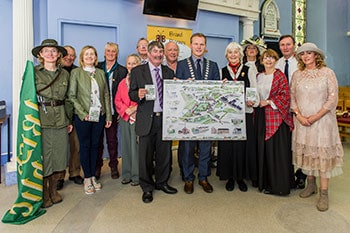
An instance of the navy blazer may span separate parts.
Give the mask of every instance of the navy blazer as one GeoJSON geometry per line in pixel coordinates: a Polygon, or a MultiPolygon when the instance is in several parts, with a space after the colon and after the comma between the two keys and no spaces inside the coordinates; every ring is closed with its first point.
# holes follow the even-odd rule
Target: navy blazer
{"type": "MultiPolygon", "coordinates": [[[[145,136],[149,134],[152,126],[153,117],[154,115],[153,111],[154,107],[154,101],[146,101],[144,97],[141,101],[138,96],[138,90],[141,88],[145,88],[145,84],[153,84],[152,79],[151,72],[150,74],[149,64],[145,64],[134,67],[131,71],[130,77],[130,81],[129,96],[131,100],[138,103],[138,106],[136,116],[136,126],[135,124],[136,135],[141,136],[145,136]]],[[[174,73],[168,66],[161,65],[162,73],[162,80],[167,79],[174,79],[174,73]]]]}
{"type": "MultiPolygon", "coordinates": [[[[193,75],[194,76],[196,80],[201,80],[201,78],[197,77],[196,78],[195,66],[191,56],[190,57],[185,59],[178,62],[176,70],[176,77],[179,79],[187,80],[189,78],[193,78],[193,75]],[[188,62],[188,58],[190,62],[191,62],[193,70],[191,72],[188,62]]],[[[201,68],[202,68],[202,79],[203,81],[207,76],[207,80],[220,80],[220,76],[219,69],[217,63],[204,58],[203,64],[201,68]],[[207,70],[208,64],[209,66],[209,70],[207,70]]]]}

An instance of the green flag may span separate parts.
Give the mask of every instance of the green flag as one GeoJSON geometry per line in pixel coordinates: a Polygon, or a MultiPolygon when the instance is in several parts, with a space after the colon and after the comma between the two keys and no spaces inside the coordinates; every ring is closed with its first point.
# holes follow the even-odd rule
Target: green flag
{"type": "Polygon", "coordinates": [[[24,224],[42,215],[47,211],[40,209],[42,204],[43,176],[42,148],[41,143],[41,134],[40,119],[37,100],[34,73],[34,65],[32,61],[27,61],[26,68],[23,77],[20,95],[20,101],[18,121],[17,144],[17,174],[18,196],[16,201],[13,205],[11,209],[7,211],[3,217],[2,222],[16,224],[24,224]]]}

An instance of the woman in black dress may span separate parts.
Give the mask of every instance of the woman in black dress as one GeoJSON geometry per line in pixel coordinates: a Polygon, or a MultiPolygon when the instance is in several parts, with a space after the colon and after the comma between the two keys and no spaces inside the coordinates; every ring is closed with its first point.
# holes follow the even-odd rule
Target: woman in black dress
{"type": "MultiPolygon", "coordinates": [[[[220,178],[220,180],[227,180],[226,187],[226,191],[233,191],[235,184],[235,180],[237,183],[239,188],[242,192],[246,192],[248,188],[243,179],[250,179],[255,185],[257,180],[257,168],[256,145],[256,139],[253,124],[253,107],[258,106],[258,95],[256,94],[255,100],[246,101],[245,111],[246,109],[246,132],[247,140],[218,141],[218,159],[217,174],[220,178]]],[[[243,54],[243,50],[241,46],[235,42],[231,42],[226,49],[225,55],[228,61],[228,65],[222,68],[222,81],[243,81],[246,88],[256,87],[256,80],[254,71],[251,71],[248,66],[242,64],[242,60],[243,54]]]]}

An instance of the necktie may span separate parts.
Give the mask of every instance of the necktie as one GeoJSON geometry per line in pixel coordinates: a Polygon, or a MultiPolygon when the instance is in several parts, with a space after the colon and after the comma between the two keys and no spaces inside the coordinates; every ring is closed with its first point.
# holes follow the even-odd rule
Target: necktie
{"type": "Polygon", "coordinates": [[[285,64],[284,73],[287,79],[288,82],[289,80],[289,65],[288,60],[285,60],[285,64]]]}
{"type": "Polygon", "coordinates": [[[202,79],[201,65],[200,64],[201,59],[197,59],[197,75],[198,79],[202,79]]]}
{"type": "Polygon", "coordinates": [[[160,107],[163,108],[163,97],[162,82],[159,72],[159,68],[155,68],[154,71],[155,71],[155,75],[157,87],[158,94],[160,107]]]}

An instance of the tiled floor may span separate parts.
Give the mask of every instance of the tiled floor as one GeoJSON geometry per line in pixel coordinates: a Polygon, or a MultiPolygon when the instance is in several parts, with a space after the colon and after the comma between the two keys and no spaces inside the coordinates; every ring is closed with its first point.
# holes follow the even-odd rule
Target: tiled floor
{"type": "MultiPolygon", "coordinates": [[[[236,189],[232,192],[227,192],[224,187],[226,183],[215,176],[214,168],[210,180],[214,187],[214,192],[210,194],[205,193],[196,182],[194,194],[190,195],[183,193],[183,186],[176,163],[176,156],[174,156],[174,169],[169,183],[180,191],[175,195],[167,195],[160,191],[154,192],[154,201],[150,204],[144,204],[141,199],[142,192],[140,188],[121,184],[121,179],[112,180],[106,165],[103,171],[102,182],[104,186],[102,190],[93,195],[85,195],[82,187],[66,180],[64,189],[60,192],[64,198],[63,202],[48,209],[44,215],[24,225],[0,224],[0,233],[14,232],[18,233],[45,232],[108,232],[137,233],[142,232],[163,233],[196,232],[200,233],[251,232],[277,233],[302,232],[308,233],[319,232],[328,232],[341,233],[349,232],[350,226],[350,163],[348,159],[350,155],[350,143],[344,143],[345,154],[344,175],[331,179],[329,192],[330,202],[330,209],[325,212],[318,212],[315,206],[317,195],[304,199],[299,198],[298,194],[300,190],[295,190],[287,197],[281,197],[262,194],[250,186],[248,192],[243,193],[236,189]]],[[[2,215],[8,210],[16,199],[17,193],[16,185],[8,187],[0,184],[0,211],[2,215]]]]}

